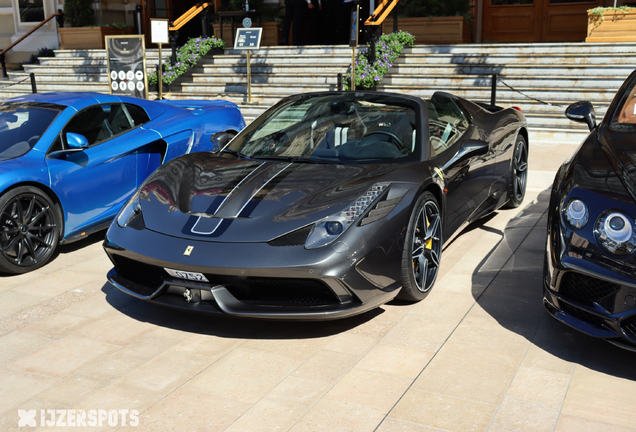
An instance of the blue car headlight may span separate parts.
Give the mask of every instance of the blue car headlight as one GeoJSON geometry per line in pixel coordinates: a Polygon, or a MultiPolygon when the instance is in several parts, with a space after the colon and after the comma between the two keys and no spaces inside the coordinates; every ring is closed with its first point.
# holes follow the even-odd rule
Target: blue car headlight
{"type": "Polygon", "coordinates": [[[563,209],[563,219],[569,228],[576,230],[582,229],[588,223],[590,214],[587,205],[581,200],[577,198],[571,198],[565,205],[563,209]]]}
{"type": "Polygon", "coordinates": [[[617,210],[606,210],[596,221],[594,233],[600,246],[607,251],[618,256],[624,256],[631,255],[636,249],[636,231],[634,227],[634,222],[631,217],[617,210]]]}
{"type": "Polygon", "coordinates": [[[132,196],[122,208],[116,218],[117,224],[123,228],[127,226],[138,217],[142,214],[142,210],[140,202],[139,193],[137,192],[132,196]]]}
{"type": "Polygon", "coordinates": [[[305,249],[313,249],[325,246],[331,243],[335,240],[368,209],[371,204],[376,200],[389,185],[389,183],[375,183],[367,192],[361,196],[352,204],[344,210],[339,213],[333,215],[316,222],[305,243],[305,249]]]}

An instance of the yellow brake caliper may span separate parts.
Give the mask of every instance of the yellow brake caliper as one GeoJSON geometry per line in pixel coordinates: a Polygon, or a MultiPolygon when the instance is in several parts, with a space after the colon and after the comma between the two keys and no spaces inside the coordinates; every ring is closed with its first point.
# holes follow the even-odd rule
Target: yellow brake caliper
{"type": "MultiPolygon", "coordinates": [[[[427,249],[431,250],[432,248],[432,244],[433,240],[431,236],[431,239],[427,240],[424,247],[427,249]]],[[[427,228],[430,226],[430,223],[426,214],[425,215],[426,224],[427,228]]],[[[415,270],[416,266],[416,264],[414,261],[413,263],[413,267],[415,270]]]]}
{"type": "MultiPolygon", "coordinates": [[[[432,236],[426,243],[425,248],[430,250],[431,248],[432,250],[432,243],[433,241],[432,236]]],[[[430,228],[430,221],[429,223],[428,218],[425,214],[426,222],[427,229],[429,226],[430,228]]]]}

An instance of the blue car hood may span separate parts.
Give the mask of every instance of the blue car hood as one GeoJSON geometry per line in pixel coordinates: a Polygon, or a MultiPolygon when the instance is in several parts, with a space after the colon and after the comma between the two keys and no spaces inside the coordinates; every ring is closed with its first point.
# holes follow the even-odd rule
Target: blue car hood
{"type": "Polygon", "coordinates": [[[140,191],[143,219],[147,229],[177,237],[224,242],[265,242],[343,210],[371,187],[395,169],[396,165],[347,165],[300,163],[260,160],[226,159],[202,152],[178,158],[159,168],[148,180],[140,191]]]}

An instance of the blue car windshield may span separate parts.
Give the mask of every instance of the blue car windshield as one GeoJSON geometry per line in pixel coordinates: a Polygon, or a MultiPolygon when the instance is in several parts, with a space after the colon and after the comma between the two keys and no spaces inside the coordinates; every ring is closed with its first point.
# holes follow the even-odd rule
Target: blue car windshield
{"type": "Polygon", "coordinates": [[[421,160],[420,138],[417,134],[415,109],[404,99],[367,93],[347,93],[343,94],[328,94],[306,95],[288,99],[275,106],[259,117],[231,141],[226,150],[235,155],[257,159],[273,159],[327,163],[357,163],[361,164],[378,163],[403,163],[421,160]]]}
{"type": "Polygon", "coordinates": [[[6,160],[16,158],[22,156],[31,150],[38,141],[40,137],[59,113],[65,108],[62,106],[49,104],[17,103],[4,103],[0,105],[0,160],[6,160]]]}

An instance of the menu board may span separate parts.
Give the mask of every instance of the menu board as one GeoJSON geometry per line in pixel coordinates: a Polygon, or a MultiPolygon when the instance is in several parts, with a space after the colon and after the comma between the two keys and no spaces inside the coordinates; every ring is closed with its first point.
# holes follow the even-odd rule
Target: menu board
{"type": "Polygon", "coordinates": [[[259,49],[261,40],[262,28],[239,28],[236,35],[234,49],[259,49]]]}
{"type": "Polygon", "coordinates": [[[110,93],[114,95],[122,95],[143,98],[147,98],[147,78],[146,69],[144,35],[124,35],[120,36],[105,36],[108,62],[108,72],[110,93]]]}

